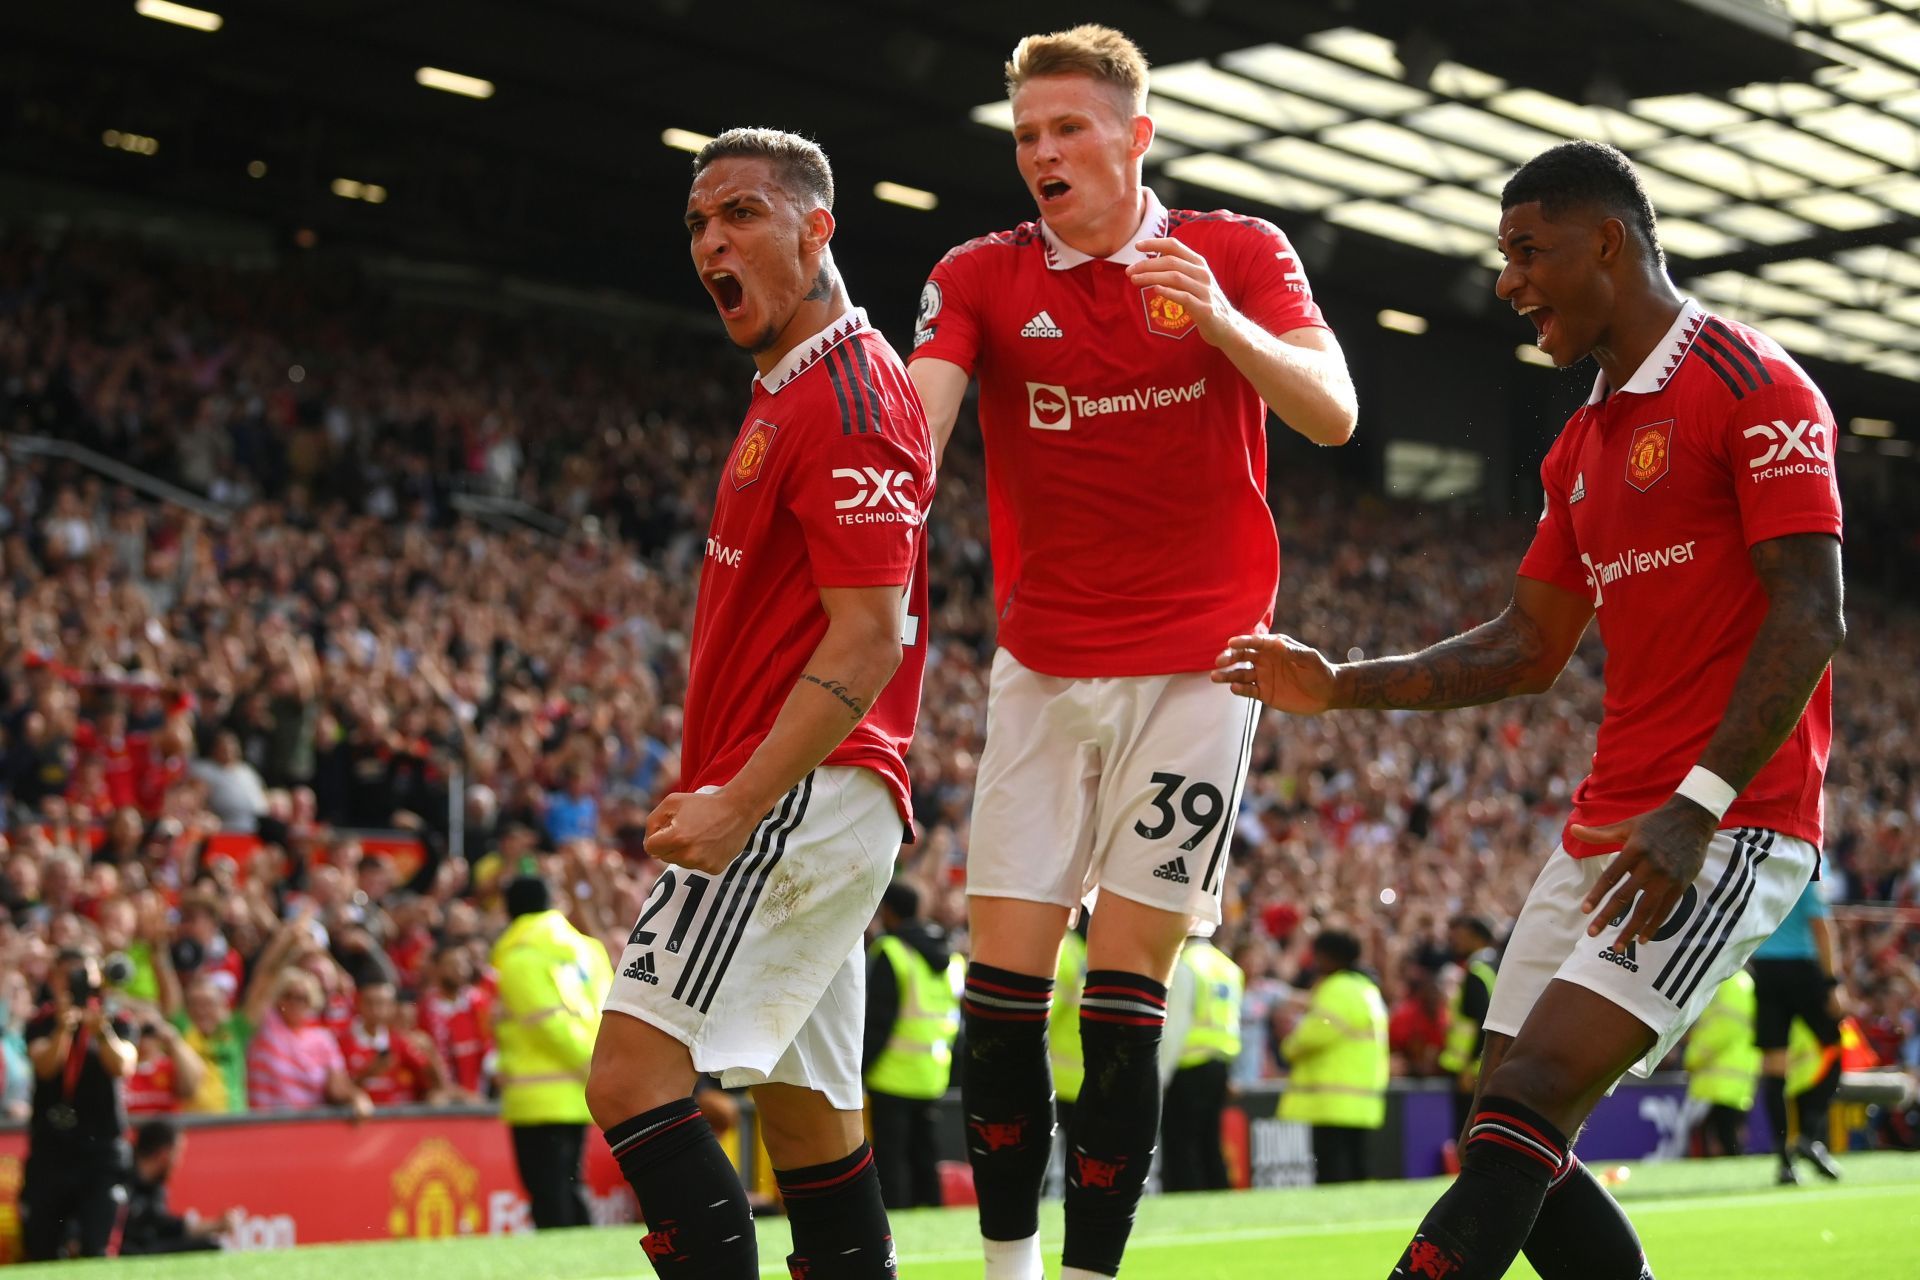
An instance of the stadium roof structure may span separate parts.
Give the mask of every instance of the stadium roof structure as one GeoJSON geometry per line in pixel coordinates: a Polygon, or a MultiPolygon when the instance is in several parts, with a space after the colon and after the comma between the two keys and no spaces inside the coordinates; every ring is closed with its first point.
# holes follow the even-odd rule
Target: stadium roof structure
{"type": "Polygon", "coordinates": [[[1719,309],[1760,324],[1798,354],[1867,379],[1920,379],[1920,0],[1593,0],[1581,6],[1498,0],[1443,6],[1411,0],[1109,0],[1101,4],[852,0],[826,5],[650,0],[150,0],[21,0],[0,10],[0,187],[48,183],[242,216],[293,243],[349,242],[448,264],[569,279],[689,310],[704,305],[677,241],[689,146],[733,123],[775,124],[816,135],[832,154],[841,185],[842,258],[856,289],[885,320],[908,314],[920,280],[944,246],[1032,215],[1011,167],[999,67],[1017,34],[1097,18],[1129,31],[1155,60],[1151,179],[1172,202],[1267,212],[1297,239],[1319,285],[1463,317],[1489,317],[1498,188],[1515,165],[1562,137],[1593,136],[1621,145],[1647,176],[1677,279],[1719,309]]]}

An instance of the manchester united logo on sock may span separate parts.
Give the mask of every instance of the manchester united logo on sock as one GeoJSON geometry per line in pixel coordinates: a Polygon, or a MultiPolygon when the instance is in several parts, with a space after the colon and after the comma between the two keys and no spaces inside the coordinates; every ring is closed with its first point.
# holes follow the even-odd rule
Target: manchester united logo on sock
{"type": "Polygon", "coordinates": [[[1123,1171],[1127,1162],[1124,1156],[1111,1160],[1107,1160],[1089,1156],[1078,1150],[1073,1153],[1079,1186],[1090,1189],[1115,1189],[1118,1175],[1123,1171]]]}
{"type": "Polygon", "coordinates": [[[1428,1280],[1446,1280],[1462,1268],[1463,1260],[1422,1236],[1417,1235],[1408,1248],[1406,1277],[1424,1277],[1428,1280]]]}

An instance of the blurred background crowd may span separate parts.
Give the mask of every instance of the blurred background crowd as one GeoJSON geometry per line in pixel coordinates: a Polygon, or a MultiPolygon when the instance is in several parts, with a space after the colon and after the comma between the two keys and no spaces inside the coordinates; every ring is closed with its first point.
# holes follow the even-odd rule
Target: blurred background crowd
{"type": "MultiPolygon", "coordinates": [[[[351,273],[256,270],[174,257],[123,241],[0,236],[0,689],[0,1113],[25,1117],[30,1081],[21,1033],[63,948],[95,954],[140,1047],[127,1098],[135,1111],[355,1107],[486,1098],[492,1087],[490,944],[507,922],[503,885],[531,869],[580,931],[617,949],[660,868],[640,847],[648,807],[675,784],[692,603],[713,487],[745,401],[746,362],[717,338],[668,328],[644,334],[568,317],[499,317],[402,300],[351,273]],[[189,504],[33,447],[34,438],[74,443],[208,502],[189,504]]],[[[1457,972],[1446,923],[1466,912],[1506,934],[1591,754],[1604,654],[1591,636],[1550,694],[1472,711],[1263,720],[1239,820],[1221,944],[1247,975],[1237,1080],[1271,1077],[1307,950],[1328,930],[1354,935],[1392,1013],[1394,1072],[1435,1075],[1457,972]]],[[[1869,589],[1848,601],[1854,643],[1839,656],[1823,885],[1838,922],[1846,998],[1883,1060],[1920,1067],[1920,794],[1910,729],[1920,718],[1920,615],[1869,589]]],[[[1530,525],[1443,506],[1397,504],[1286,457],[1272,486],[1286,562],[1276,625],[1339,656],[1403,651],[1492,616],[1505,604],[1530,525]]],[[[911,759],[919,834],[901,869],[964,954],[964,854],[994,628],[979,447],[964,421],[942,472],[931,531],[933,615],[923,717],[911,759]]],[[[1882,515],[1861,507],[1849,524],[1870,530],[1882,515]]]]}

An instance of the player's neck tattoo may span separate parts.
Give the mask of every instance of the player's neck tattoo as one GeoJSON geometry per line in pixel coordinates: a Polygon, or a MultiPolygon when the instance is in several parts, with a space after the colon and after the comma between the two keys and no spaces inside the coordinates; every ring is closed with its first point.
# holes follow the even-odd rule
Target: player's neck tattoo
{"type": "Polygon", "coordinates": [[[833,277],[828,267],[823,264],[815,278],[811,287],[804,300],[809,301],[826,300],[831,295],[833,287],[833,277]]]}
{"type": "Polygon", "coordinates": [[[836,680],[822,678],[809,673],[804,673],[801,679],[817,685],[843,703],[856,722],[864,716],[866,709],[864,701],[852,693],[847,686],[836,680]]]}

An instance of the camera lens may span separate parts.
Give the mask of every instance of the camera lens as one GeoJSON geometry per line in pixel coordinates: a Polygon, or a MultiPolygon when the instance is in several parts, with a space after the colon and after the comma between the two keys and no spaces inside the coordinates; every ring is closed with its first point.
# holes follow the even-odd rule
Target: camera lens
{"type": "Polygon", "coordinates": [[[117,952],[107,956],[102,963],[101,968],[106,985],[116,987],[124,986],[133,977],[134,968],[130,960],[125,954],[117,952]]]}

